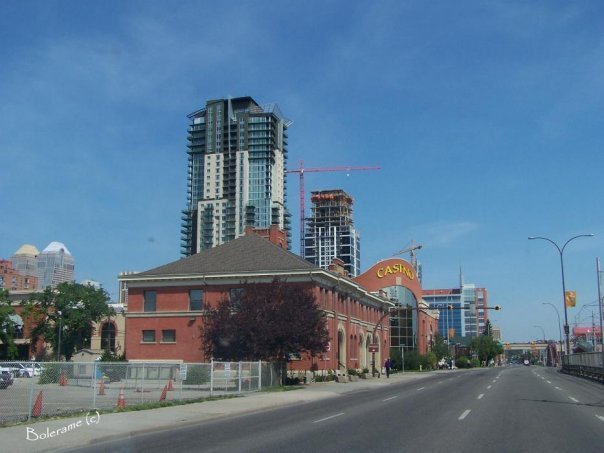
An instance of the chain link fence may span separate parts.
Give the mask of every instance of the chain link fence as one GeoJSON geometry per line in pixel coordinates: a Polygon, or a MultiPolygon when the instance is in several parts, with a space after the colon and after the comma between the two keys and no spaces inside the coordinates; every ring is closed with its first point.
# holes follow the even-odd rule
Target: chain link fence
{"type": "Polygon", "coordinates": [[[153,402],[195,400],[216,396],[257,392],[266,388],[280,385],[279,368],[276,364],[264,362],[221,362],[199,363],[155,362],[94,362],[0,362],[0,426],[43,416],[55,416],[89,411],[93,409],[111,409],[153,402]]]}

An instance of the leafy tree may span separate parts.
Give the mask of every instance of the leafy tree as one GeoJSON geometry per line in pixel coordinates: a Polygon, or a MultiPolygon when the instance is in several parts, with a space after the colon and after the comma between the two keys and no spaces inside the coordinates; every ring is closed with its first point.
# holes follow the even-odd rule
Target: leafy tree
{"type": "Polygon", "coordinates": [[[33,326],[31,333],[31,344],[35,346],[40,338],[51,344],[54,351],[59,351],[68,361],[76,351],[89,345],[92,334],[92,324],[115,313],[108,305],[110,299],[108,293],[103,289],[98,289],[90,285],[84,285],[76,283],[60,283],[55,289],[47,288],[41,293],[34,293],[25,304],[24,314],[30,318],[33,326]],[[61,329],[61,334],[59,337],[59,329],[61,329]]]}
{"type": "Polygon", "coordinates": [[[436,356],[438,361],[444,357],[449,357],[449,347],[446,341],[440,334],[436,333],[433,338],[433,342],[431,350],[436,356]]]}
{"type": "Polygon", "coordinates": [[[503,348],[501,344],[490,336],[483,335],[473,338],[470,347],[478,356],[482,362],[488,362],[493,359],[498,355],[503,353],[503,348]]]}
{"type": "Polygon", "coordinates": [[[483,334],[485,336],[492,336],[492,325],[490,321],[491,320],[487,320],[483,334]]]}
{"type": "Polygon", "coordinates": [[[7,346],[7,354],[8,358],[12,359],[17,357],[18,353],[14,340],[16,326],[11,316],[15,314],[14,309],[12,308],[8,290],[0,289],[0,341],[7,346]]]}
{"type": "Polygon", "coordinates": [[[226,360],[257,360],[278,361],[285,365],[290,354],[305,352],[316,354],[326,350],[329,338],[324,316],[310,291],[275,279],[271,284],[246,284],[236,301],[222,300],[216,308],[210,308],[201,329],[202,347],[207,355],[226,360]]]}

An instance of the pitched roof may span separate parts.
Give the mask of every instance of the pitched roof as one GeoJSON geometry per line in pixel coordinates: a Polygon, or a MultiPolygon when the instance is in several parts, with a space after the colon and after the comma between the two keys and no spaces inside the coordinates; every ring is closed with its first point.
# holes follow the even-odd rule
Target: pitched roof
{"type": "Polygon", "coordinates": [[[136,276],[164,276],[171,275],[240,273],[270,271],[294,271],[318,269],[315,265],[255,234],[251,234],[237,239],[168,264],[136,274],[136,276]]]}

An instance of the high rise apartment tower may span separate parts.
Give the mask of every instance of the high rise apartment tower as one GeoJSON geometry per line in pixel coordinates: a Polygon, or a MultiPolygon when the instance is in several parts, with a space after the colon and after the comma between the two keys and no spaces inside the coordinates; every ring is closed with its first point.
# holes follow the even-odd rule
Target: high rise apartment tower
{"type": "Polygon", "coordinates": [[[187,116],[191,121],[188,130],[188,176],[186,208],[182,211],[181,250],[183,256],[188,256],[224,243],[244,235],[246,227],[267,229],[274,225],[289,233],[289,216],[285,207],[286,192],[285,173],[287,158],[287,129],[291,122],[283,117],[277,105],[260,106],[250,97],[206,101],[206,107],[187,116]]]}
{"type": "Polygon", "coordinates": [[[307,221],[305,236],[305,246],[304,257],[309,261],[326,270],[334,258],[339,258],[344,262],[346,270],[351,277],[357,277],[360,273],[360,236],[354,228],[352,214],[353,199],[343,190],[327,190],[323,191],[316,191],[311,193],[311,216],[307,221]]]}
{"type": "Polygon", "coordinates": [[[74,281],[74,258],[63,243],[52,241],[38,256],[37,270],[38,272],[38,285],[40,289],[45,289],[49,287],[55,288],[59,283],[74,281]]]}

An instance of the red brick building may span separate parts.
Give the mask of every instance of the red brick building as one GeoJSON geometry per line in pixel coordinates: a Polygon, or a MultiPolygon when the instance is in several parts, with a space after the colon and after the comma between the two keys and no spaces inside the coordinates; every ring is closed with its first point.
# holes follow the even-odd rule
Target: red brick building
{"type": "Polygon", "coordinates": [[[11,291],[16,291],[29,290],[37,288],[38,281],[38,277],[34,275],[22,275],[18,270],[13,267],[12,261],[2,259],[0,262],[0,289],[5,289],[11,291]]]}
{"type": "MultiPolygon", "coordinates": [[[[127,299],[122,301],[126,307],[126,355],[129,360],[181,360],[185,362],[205,362],[211,360],[202,352],[199,327],[203,324],[205,309],[214,306],[226,298],[235,297],[249,283],[270,283],[276,278],[287,283],[311,290],[325,315],[331,341],[328,350],[320,357],[313,358],[302,355],[301,360],[290,363],[290,369],[307,370],[338,370],[371,368],[371,354],[367,351],[370,343],[379,343],[382,351],[388,351],[390,346],[389,327],[387,323],[378,327],[372,339],[372,334],[377,323],[388,310],[390,303],[380,296],[371,293],[358,283],[339,273],[322,269],[255,234],[251,234],[216,247],[148,271],[120,276],[120,286],[127,299]]],[[[381,362],[383,357],[378,353],[375,360],[381,362]]]]}

